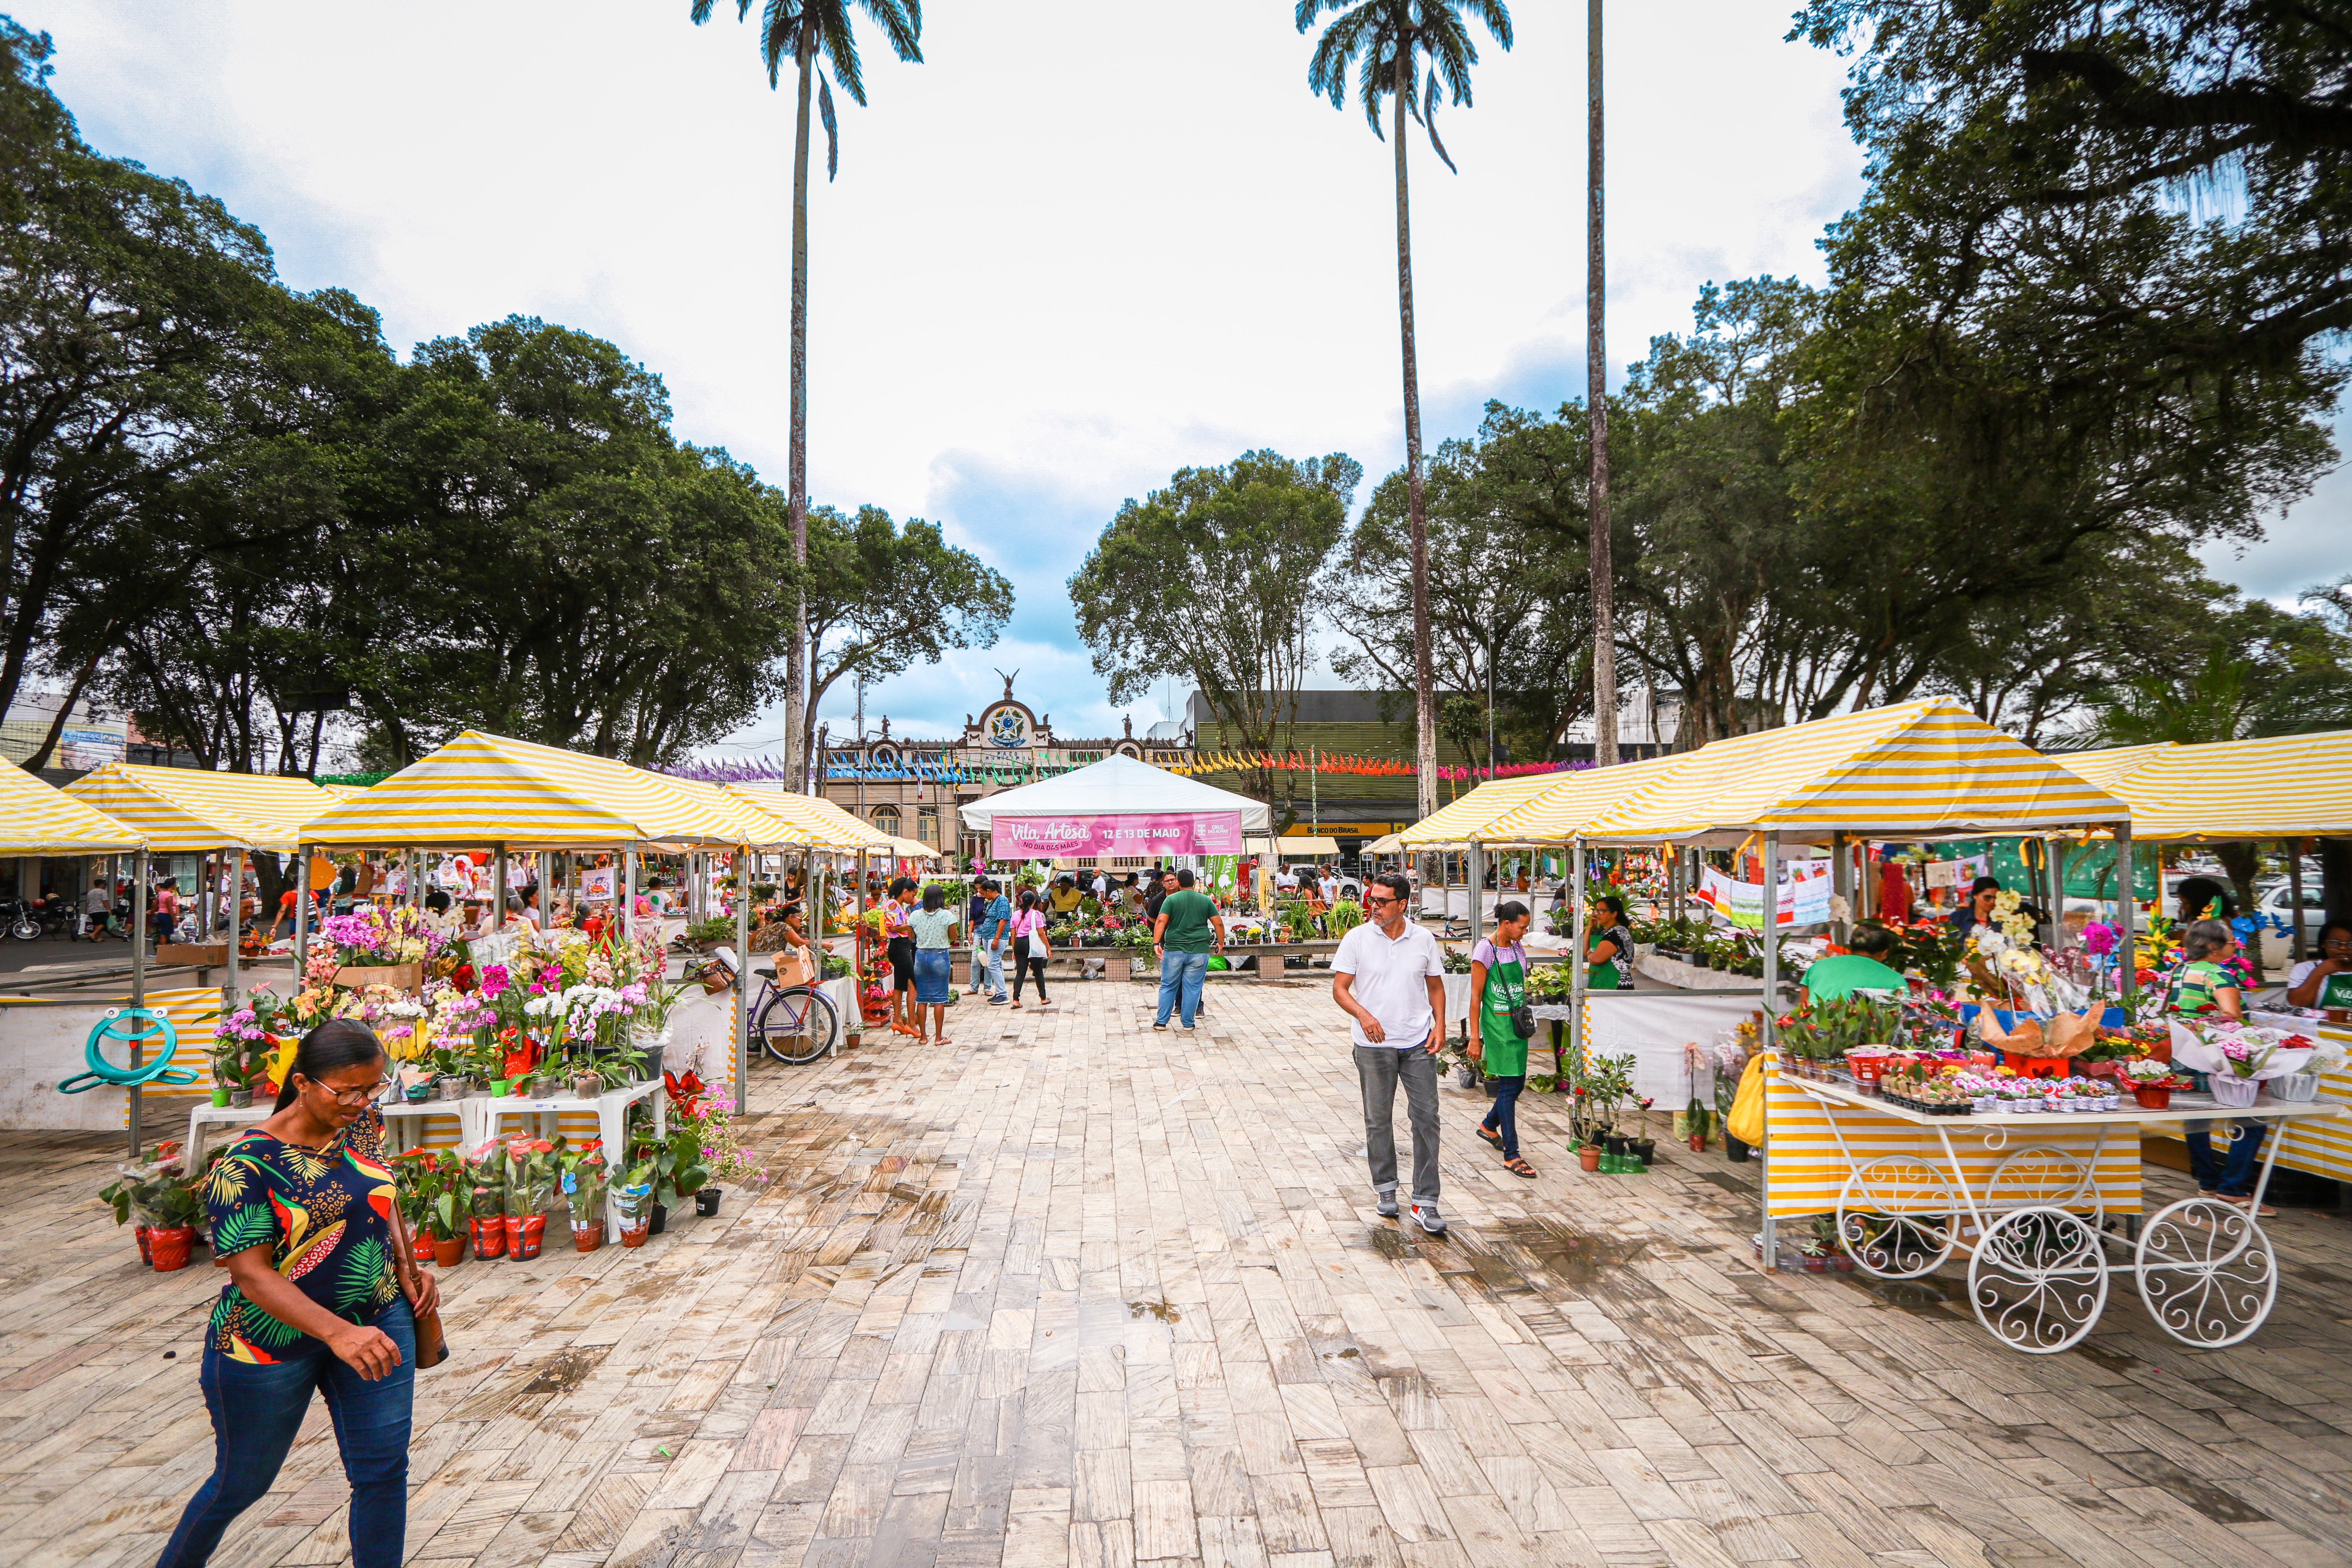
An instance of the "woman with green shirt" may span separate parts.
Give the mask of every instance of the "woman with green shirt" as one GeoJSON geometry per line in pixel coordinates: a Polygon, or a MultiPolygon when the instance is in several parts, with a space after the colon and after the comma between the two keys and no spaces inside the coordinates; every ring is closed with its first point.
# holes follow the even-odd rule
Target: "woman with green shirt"
{"type": "Polygon", "coordinates": [[[1525,952],[1520,944],[1532,918],[1525,904],[1513,900],[1499,903],[1492,939],[1482,939],[1473,950],[1470,988],[1470,1013],[1479,1025],[1468,1043],[1471,1055],[1496,1088],[1493,1105],[1477,1131],[1502,1152],[1506,1167],[1520,1177],[1533,1178],[1538,1172],[1520,1156],[1516,1126],[1516,1102],[1526,1083],[1528,1042],[1512,1026],[1510,1014],[1525,1002],[1525,952]]]}
{"type": "MultiPolygon", "coordinates": [[[[2169,1003],[2175,1014],[2213,1021],[2238,1021],[2243,1018],[2242,993],[2226,963],[2240,947],[2231,928],[2220,920],[2197,920],[2183,933],[2184,963],[2172,982],[2169,1003]]],[[[2199,1119],[2181,1123],[2192,1175],[2203,1195],[2216,1196],[2236,1206],[2251,1207],[2256,1173],[2254,1166],[2267,1127],[2262,1120],[2249,1118],[2227,1122],[2231,1134],[2226,1152],[2217,1156],[2211,1142],[2212,1121],[2199,1119]]],[[[2260,1211],[2264,1217],[2276,1212],[2266,1206],[2260,1211]]]]}
{"type": "Polygon", "coordinates": [[[1612,990],[1629,987],[1632,970],[1632,940],[1625,906],[1621,897],[1603,895],[1594,900],[1597,916],[1588,940],[1588,988],[1591,990],[1612,990]]]}

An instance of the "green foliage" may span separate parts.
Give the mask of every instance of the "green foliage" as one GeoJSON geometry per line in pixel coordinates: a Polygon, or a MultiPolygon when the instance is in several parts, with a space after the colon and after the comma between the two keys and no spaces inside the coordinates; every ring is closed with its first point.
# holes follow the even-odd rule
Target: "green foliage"
{"type": "Polygon", "coordinates": [[[1355,68],[1357,92],[1373,132],[1381,136],[1380,108],[1383,95],[1395,99],[1399,128],[1407,113],[1425,127],[1433,150],[1453,168],[1434,127],[1439,79],[1442,74],[1454,105],[1468,106],[1472,95],[1469,69],[1479,56],[1462,12],[1473,12],[1506,50],[1512,45],[1512,26],[1503,0],[1433,0],[1418,5],[1406,0],[1297,0],[1295,22],[1303,35],[1324,11],[1339,13],[1319,38],[1309,64],[1309,89],[1343,108],[1351,68],[1355,68]],[[1423,101],[1414,102],[1422,59],[1431,64],[1423,101]]]}
{"type": "MultiPolygon", "coordinates": [[[[1297,692],[1316,660],[1311,631],[1318,573],[1340,534],[1361,467],[1341,453],[1300,462],[1263,449],[1244,454],[1226,467],[1182,469],[1141,502],[1128,500],[1069,582],[1079,632],[1114,704],[1129,700],[1163,675],[1189,680],[1243,749],[1266,752],[1286,752],[1293,710],[1283,700],[1297,692]]],[[[1280,806],[1279,832],[1297,816],[1289,774],[1254,770],[1253,793],[1280,806]]]]}

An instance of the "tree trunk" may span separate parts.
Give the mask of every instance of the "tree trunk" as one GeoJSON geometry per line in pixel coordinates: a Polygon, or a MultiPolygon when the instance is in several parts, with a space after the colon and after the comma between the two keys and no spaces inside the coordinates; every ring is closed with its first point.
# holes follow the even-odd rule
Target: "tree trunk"
{"type": "MultiPolygon", "coordinates": [[[[2232,884],[2240,913],[2253,915],[2261,894],[2255,885],[2260,873],[2260,844],[2250,841],[2235,841],[2214,845],[2214,852],[2232,884]]],[[[2259,937],[2245,945],[2245,953],[2259,984],[2264,977],[2259,937]]]]}
{"type": "Polygon", "coordinates": [[[1394,147],[1403,402],[1407,458],[1415,683],[1417,795],[1420,816],[1426,817],[1436,810],[1436,721],[1423,485],[1412,279],[1406,147],[1407,105],[1412,87],[1407,49],[1399,49],[1394,67],[1394,147]]]}
{"type": "MultiPolygon", "coordinates": [[[[815,45],[814,10],[811,7],[796,49],[799,76],[797,93],[791,295],[790,400],[788,461],[789,504],[795,563],[804,569],[807,555],[806,417],[807,257],[811,100],[815,45]]],[[[786,659],[787,678],[785,765],[793,791],[807,791],[807,654],[804,603],[796,595],[786,659]]]]}
{"type": "Polygon", "coordinates": [[[1603,0],[1588,0],[1588,408],[1591,465],[1588,489],[1591,589],[1594,624],[1595,765],[1610,766],[1618,763],[1617,690],[1613,639],[1613,569],[1606,397],[1607,349],[1606,342],[1604,216],[1603,0]]]}

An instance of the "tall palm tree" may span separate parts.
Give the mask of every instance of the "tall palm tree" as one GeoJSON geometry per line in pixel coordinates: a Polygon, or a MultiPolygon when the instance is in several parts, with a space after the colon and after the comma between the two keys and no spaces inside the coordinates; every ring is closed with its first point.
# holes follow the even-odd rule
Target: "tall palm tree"
{"type": "MultiPolygon", "coordinates": [[[[837,174],[837,126],[828,74],[860,108],[866,102],[851,22],[852,8],[862,10],[880,27],[899,60],[920,64],[920,0],[765,0],[760,45],[772,90],[780,86],[782,63],[789,57],[797,68],[797,93],[791,296],[789,502],[796,563],[804,568],[807,556],[806,410],[807,269],[812,88],[828,142],[828,182],[837,174]]],[[[810,755],[808,696],[809,663],[804,613],[797,612],[787,656],[786,770],[797,788],[805,788],[810,755]]],[[[717,0],[691,0],[691,19],[698,26],[709,20],[717,0]]],[[[753,0],[738,0],[739,21],[747,17],[753,0]]]]}
{"type": "Polygon", "coordinates": [[[1474,13],[1506,50],[1512,42],[1510,17],[1503,0],[1297,0],[1295,22],[1303,35],[1324,11],[1339,13],[1318,40],[1307,71],[1310,89],[1343,109],[1351,65],[1367,119],[1376,136],[1382,136],[1380,110],[1383,96],[1392,100],[1397,246],[1415,657],[1418,804],[1423,817],[1435,811],[1437,723],[1428,590],[1424,499],[1411,260],[1406,142],[1406,116],[1423,125],[1440,159],[1454,169],[1433,127],[1441,73],[1453,103],[1466,107],[1471,101],[1470,68],[1478,57],[1463,13],[1474,13]],[[1420,103],[1414,90],[1423,56],[1431,64],[1420,103]]]}

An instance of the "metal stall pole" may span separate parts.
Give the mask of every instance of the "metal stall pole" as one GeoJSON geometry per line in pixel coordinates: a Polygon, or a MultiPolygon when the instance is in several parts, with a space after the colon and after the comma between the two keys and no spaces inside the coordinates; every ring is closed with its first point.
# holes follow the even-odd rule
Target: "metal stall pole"
{"type": "MultiPolygon", "coordinates": [[[[1832,833],[1831,839],[1833,895],[1846,902],[1851,910],[1854,889],[1850,847],[1842,833],[1832,833]]],[[[1852,921],[1832,919],[1832,940],[1840,945],[1849,945],[1852,938],[1852,921]]]]}
{"type": "Polygon", "coordinates": [[[224,998],[226,1008],[232,1011],[239,1005],[240,953],[242,929],[242,885],[246,851],[240,847],[234,851],[228,861],[230,871],[229,917],[227,926],[229,936],[226,958],[226,976],[224,998]]]}
{"type": "Polygon", "coordinates": [[[747,847],[740,847],[735,851],[736,888],[735,905],[737,933],[735,948],[737,960],[734,981],[737,1019],[732,1037],[734,1053],[735,1113],[742,1115],[746,1111],[750,1058],[749,1037],[751,1029],[749,976],[751,968],[750,948],[751,876],[746,863],[751,856],[747,847]]]}
{"type": "MultiPolygon", "coordinates": [[[[1570,879],[1571,945],[1567,960],[1570,967],[1570,1009],[1568,1060],[1556,1065],[1580,1083],[1583,1076],[1584,1053],[1586,1047],[1585,1011],[1589,980],[1587,918],[1587,901],[1584,896],[1587,846],[1581,837],[1574,841],[1571,858],[1570,879]]],[[[1580,1134],[1583,1125],[1580,1117],[1580,1134]]]]}
{"type": "Polygon", "coordinates": [[[2287,858],[2290,897],[2290,966],[2300,963],[2305,956],[2301,932],[2303,915],[2303,882],[2301,866],[2301,839],[2284,840],[2287,858]]]}
{"type": "MultiPolygon", "coordinates": [[[[145,1002],[146,900],[150,864],[148,851],[142,847],[135,853],[131,921],[132,960],[131,972],[131,1007],[143,1008],[145,1002]]],[[[141,1087],[131,1085],[128,1121],[130,1158],[138,1161],[142,1135],[142,1099],[141,1087]]],[[[136,1043],[131,1045],[129,1059],[134,1068],[140,1064],[142,1053],[136,1043]]],[[[131,1026],[135,1035],[140,1027],[136,1020],[131,1026]]]]}
{"type": "Polygon", "coordinates": [[[494,879],[494,909],[489,925],[490,935],[503,933],[505,927],[509,885],[508,850],[502,842],[493,847],[496,865],[494,879]]]}
{"type": "Polygon", "coordinates": [[[625,941],[634,942],[636,934],[635,910],[637,862],[636,850],[624,848],[620,871],[622,908],[622,931],[625,941]]]}
{"type": "MultiPolygon", "coordinates": [[[[1777,989],[1779,977],[1778,892],[1780,836],[1777,832],[1766,834],[1762,863],[1762,953],[1764,1004],[1760,1038],[1765,1048],[1776,1048],[1777,989]]],[[[1768,1099],[1768,1115],[1765,1138],[1758,1152],[1765,1156],[1759,1178],[1759,1203],[1761,1207],[1762,1264],[1767,1272],[1777,1272],[1777,1229],[1770,1205],[1770,1156],[1768,1099]]]]}
{"type": "Polygon", "coordinates": [[[551,929],[556,893],[551,884],[554,871],[554,858],[551,852],[543,850],[536,854],[535,864],[539,900],[538,930],[551,929]]]}
{"type": "Polygon", "coordinates": [[[295,847],[293,876],[297,895],[295,906],[296,926],[294,936],[294,990],[298,993],[303,988],[306,981],[307,952],[311,899],[308,867],[309,847],[299,843],[295,847]]]}
{"type": "Polygon", "coordinates": [[[2130,824],[2117,824],[2113,830],[2114,867],[2117,879],[2118,982],[2120,996],[2127,1012],[2132,1006],[2137,994],[2133,849],[2130,824]]]}
{"type": "Polygon", "coordinates": [[[1481,841],[1473,839],[1468,841],[1466,849],[1467,879],[1469,885],[1469,927],[1470,940],[1474,947],[1483,933],[1484,900],[1483,896],[1486,865],[1485,847],[1481,841]]]}

